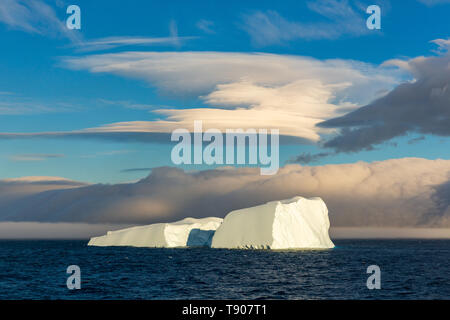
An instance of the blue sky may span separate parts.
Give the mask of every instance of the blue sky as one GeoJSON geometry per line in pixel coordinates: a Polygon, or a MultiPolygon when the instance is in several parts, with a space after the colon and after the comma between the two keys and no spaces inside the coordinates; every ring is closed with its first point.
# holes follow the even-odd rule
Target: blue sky
{"type": "MultiPolygon", "coordinates": [[[[2,40],[0,55],[0,133],[15,133],[67,132],[99,127],[120,122],[149,121],[162,120],[165,116],[151,111],[159,109],[185,110],[195,108],[213,108],[217,102],[221,107],[235,109],[247,102],[247,98],[237,103],[228,96],[219,101],[214,93],[228,94],[233,87],[219,87],[228,84],[244,85],[241,80],[249,75],[258,88],[278,88],[301,81],[320,81],[328,85],[337,84],[338,73],[328,78],[326,73],[338,68],[330,59],[346,64],[339,72],[345,73],[344,80],[350,83],[348,89],[333,93],[340,97],[333,105],[353,103],[352,110],[370,103],[380,97],[379,91],[389,92],[399,84],[414,78],[411,73],[391,67],[379,67],[383,62],[394,59],[404,61],[421,56],[429,57],[442,55],[433,39],[448,39],[450,4],[421,1],[300,1],[194,1],[154,1],[86,1],[69,2],[59,1],[32,1],[32,6],[9,0],[0,5],[0,36],[2,40]],[[288,81],[277,74],[272,83],[268,75],[258,69],[267,60],[275,65],[281,55],[288,67],[298,63],[297,58],[312,57],[316,66],[301,80],[288,75],[288,81]],[[186,52],[206,52],[213,52],[210,63],[242,63],[242,67],[228,75],[227,68],[210,70],[224,75],[208,75],[209,64],[202,70],[201,63],[172,75],[168,70],[174,66],[194,64],[201,56],[186,56],[186,52]],[[164,72],[160,72],[155,65],[141,71],[115,65],[135,61],[136,55],[120,56],[124,52],[160,53],[150,59],[157,64],[165,62],[167,52],[180,54],[171,57],[164,72]],[[362,10],[370,4],[379,4],[382,9],[382,30],[368,30],[365,26],[366,13],[362,10]],[[80,31],[64,29],[68,4],[76,4],[81,8],[82,26],[80,31]],[[110,47],[93,46],[93,41],[134,40],[138,38],[158,43],[110,47]],[[269,53],[270,57],[262,56],[261,64],[249,66],[254,52],[269,53]],[[355,76],[346,73],[361,72],[367,79],[360,84],[355,76]],[[27,15],[21,14],[15,3],[26,9],[27,15]],[[232,56],[225,53],[239,53],[243,56],[232,56]],[[203,81],[197,86],[197,77],[203,81]]],[[[147,175],[149,170],[127,170],[173,165],[170,159],[171,144],[154,141],[139,142],[122,139],[101,139],[78,136],[61,138],[51,135],[46,137],[12,138],[0,139],[0,179],[27,176],[59,176],[81,181],[110,183],[136,180],[147,175]]],[[[450,142],[445,133],[421,128],[410,130],[374,145],[374,150],[368,151],[362,149],[349,153],[340,151],[309,164],[314,165],[382,160],[393,158],[413,157],[450,159],[450,142]]],[[[308,144],[281,145],[281,164],[300,154],[328,152],[321,144],[330,134],[320,134],[320,139],[308,144]]],[[[320,118],[327,121],[338,116],[321,113],[320,118]]],[[[185,169],[204,169],[208,166],[184,166],[185,169]]],[[[281,88],[274,96],[281,99],[284,92],[281,88]]]]}

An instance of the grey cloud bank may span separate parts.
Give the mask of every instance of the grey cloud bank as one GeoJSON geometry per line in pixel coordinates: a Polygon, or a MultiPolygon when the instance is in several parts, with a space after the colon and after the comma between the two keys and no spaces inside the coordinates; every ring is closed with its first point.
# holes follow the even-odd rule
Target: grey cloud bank
{"type": "MultiPolygon", "coordinates": [[[[340,134],[325,142],[324,146],[340,152],[352,152],[365,149],[370,150],[376,145],[410,132],[416,132],[422,134],[429,134],[448,137],[450,133],[450,54],[431,57],[419,57],[405,61],[399,60],[388,61],[385,65],[394,65],[408,71],[414,77],[413,81],[401,84],[386,95],[365,106],[343,116],[328,120],[318,124],[319,127],[340,129],[340,134]]],[[[449,45],[448,40],[439,39],[432,42],[439,45],[442,50],[446,50],[449,45]]]]}
{"type": "Polygon", "coordinates": [[[0,221],[68,222],[114,224],[143,224],[179,220],[188,216],[199,218],[211,216],[222,217],[231,211],[297,195],[308,197],[318,196],[324,199],[329,209],[332,227],[450,227],[450,195],[449,191],[450,169],[450,160],[430,160],[415,158],[404,158],[371,163],[360,162],[349,164],[312,167],[293,164],[281,168],[276,176],[260,176],[258,168],[225,168],[195,172],[185,172],[179,169],[166,167],[154,168],[149,176],[136,183],[109,185],[84,185],[71,182],[40,182],[0,180],[0,221]]]}

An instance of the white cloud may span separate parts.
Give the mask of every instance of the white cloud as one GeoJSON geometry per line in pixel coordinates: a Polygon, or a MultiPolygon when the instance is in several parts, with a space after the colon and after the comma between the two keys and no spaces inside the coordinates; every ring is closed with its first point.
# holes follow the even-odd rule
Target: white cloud
{"type": "Polygon", "coordinates": [[[290,21],[281,16],[278,12],[271,10],[265,12],[259,11],[249,14],[243,15],[243,28],[249,35],[253,43],[258,46],[265,46],[277,44],[282,44],[288,41],[300,39],[312,40],[319,39],[335,39],[343,35],[352,36],[358,36],[370,33],[366,27],[366,18],[364,8],[360,7],[354,7],[347,1],[329,0],[307,1],[307,6],[312,12],[322,16],[321,20],[314,22],[290,21]]]}
{"type": "Polygon", "coordinates": [[[128,46],[144,46],[161,45],[178,46],[182,43],[188,40],[195,39],[195,37],[180,37],[175,35],[168,37],[141,37],[129,36],[113,37],[109,37],[87,40],[80,40],[71,46],[77,48],[79,52],[95,51],[112,49],[114,48],[128,46]]]}
{"type": "Polygon", "coordinates": [[[62,158],[65,156],[62,154],[18,154],[11,156],[10,159],[15,162],[22,162],[39,161],[43,161],[45,160],[58,158],[62,158]]]}
{"type": "Polygon", "coordinates": [[[71,180],[64,178],[60,177],[42,176],[29,176],[25,177],[4,179],[0,180],[2,182],[8,182],[33,183],[37,183],[35,182],[46,184],[44,183],[63,182],[75,182],[71,180]]]}
{"type": "Polygon", "coordinates": [[[418,0],[419,2],[424,4],[428,6],[433,6],[443,4],[449,4],[450,2],[450,0],[418,0]]]}
{"type": "Polygon", "coordinates": [[[185,42],[189,40],[195,39],[198,37],[189,36],[181,37],[178,33],[178,27],[175,20],[171,20],[169,24],[169,36],[165,37],[149,37],[127,36],[121,36],[107,37],[88,40],[80,39],[71,45],[81,52],[105,50],[127,46],[150,46],[154,45],[171,46],[179,47],[185,42]]]}
{"type": "Polygon", "coordinates": [[[112,156],[128,154],[136,151],[132,150],[110,150],[112,151],[98,152],[97,152],[93,154],[83,155],[79,157],[83,158],[94,158],[108,156],[112,156]]]}
{"type": "Polygon", "coordinates": [[[153,105],[138,103],[132,101],[126,100],[116,100],[102,99],[98,99],[98,100],[101,104],[108,105],[119,106],[130,109],[139,110],[148,110],[148,111],[162,108],[162,106],[158,105],[153,105]]]}
{"type": "Polygon", "coordinates": [[[40,0],[2,0],[0,3],[0,22],[4,23],[10,28],[32,33],[54,37],[65,37],[74,42],[78,41],[80,34],[72,30],[67,29],[63,21],[58,18],[53,8],[46,3],[40,0]]]}
{"type": "MultiPolygon", "coordinates": [[[[88,40],[84,39],[81,33],[76,30],[69,30],[66,26],[64,21],[59,19],[53,7],[44,1],[40,0],[0,0],[0,23],[3,23],[11,29],[19,30],[27,32],[55,38],[68,38],[71,42],[70,46],[81,52],[113,49],[114,48],[128,46],[138,46],[161,45],[179,46],[185,41],[193,39],[196,37],[182,37],[178,36],[178,29],[175,21],[171,21],[169,25],[169,36],[165,37],[152,37],[122,36],[106,37],[88,40]]],[[[62,13],[63,17],[67,17],[65,8],[62,3],[56,2],[56,5],[62,13]]]]}
{"type": "Polygon", "coordinates": [[[213,28],[214,26],[214,22],[209,20],[204,19],[200,19],[196,24],[196,27],[206,33],[210,34],[214,34],[215,32],[213,28]]]}
{"type": "MultiPolygon", "coordinates": [[[[433,43],[437,45],[438,47],[437,53],[446,53],[450,47],[450,39],[436,39],[431,41],[431,43],[433,43]]],[[[405,62],[404,66],[406,64],[405,62]]],[[[399,61],[398,59],[397,61],[399,61]]]]}
{"type": "Polygon", "coordinates": [[[355,61],[335,60],[322,61],[306,57],[269,54],[259,54],[212,52],[124,52],[111,54],[90,55],[81,57],[71,57],[63,59],[63,65],[74,70],[88,70],[95,73],[110,73],[143,80],[156,87],[163,93],[178,96],[188,95],[201,98],[212,107],[208,108],[174,109],[163,109],[154,111],[166,116],[164,120],[116,123],[88,130],[85,132],[170,132],[177,128],[192,128],[194,120],[203,120],[205,129],[212,128],[223,130],[227,128],[280,128],[280,134],[294,136],[313,141],[318,141],[320,133],[327,131],[315,127],[315,124],[349,110],[359,104],[368,102],[384,90],[388,90],[396,84],[401,76],[400,72],[355,61]]]}
{"type": "Polygon", "coordinates": [[[62,112],[68,112],[80,109],[80,106],[65,102],[42,102],[26,97],[19,96],[14,94],[0,94],[0,115],[12,115],[35,114],[49,113],[62,112]]]}

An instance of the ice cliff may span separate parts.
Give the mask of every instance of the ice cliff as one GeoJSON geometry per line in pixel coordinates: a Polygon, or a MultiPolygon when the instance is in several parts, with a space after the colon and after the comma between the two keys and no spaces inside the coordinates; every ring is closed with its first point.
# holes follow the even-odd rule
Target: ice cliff
{"type": "Polygon", "coordinates": [[[212,242],[212,248],[241,248],[264,249],[290,249],[313,248],[333,248],[334,246],[328,235],[329,226],[328,209],[321,198],[311,198],[296,197],[286,200],[269,202],[265,204],[249,208],[233,211],[228,214],[219,228],[215,232],[212,242]]]}
{"type": "Polygon", "coordinates": [[[109,231],[106,235],[92,238],[87,245],[98,246],[126,246],[149,247],[177,247],[208,246],[214,248],[261,249],[316,249],[333,248],[334,246],[328,235],[329,225],[328,210],[321,198],[311,198],[295,197],[287,200],[269,202],[265,204],[231,212],[223,219],[213,217],[200,219],[188,218],[172,223],[163,223],[134,227],[116,231],[109,231]]]}

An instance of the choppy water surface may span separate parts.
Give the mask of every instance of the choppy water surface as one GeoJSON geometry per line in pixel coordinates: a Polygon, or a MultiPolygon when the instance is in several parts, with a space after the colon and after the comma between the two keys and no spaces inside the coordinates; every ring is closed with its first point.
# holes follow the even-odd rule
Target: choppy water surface
{"type": "Polygon", "coordinates": [[[121,247],[86,247],[87,241],[0,241],[0,299],[450,299],[450,240],[335,240],[336,248],[331,250],[315,251],[267,251],[245,250],[218,250],[203,248],[181,249],[160,249],[121,247]],[[66,286],[66,268],[70,265],[77,265],[81,268],[82,290],[68,290],[66,286]],[[367,267],[374,264],[381,268],[381,290],[367,290],[367,267]]]}

